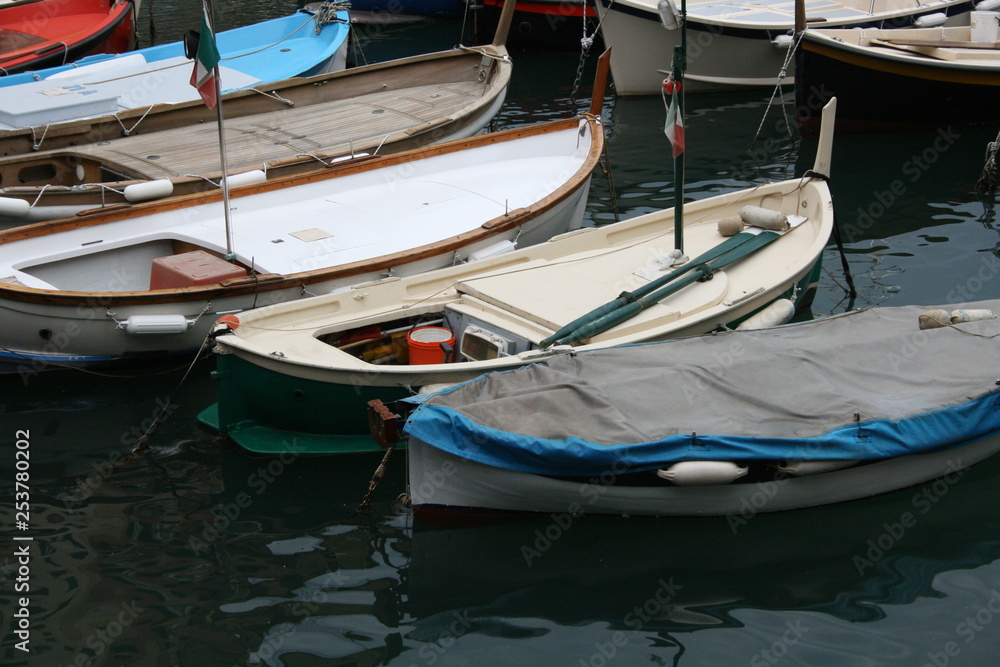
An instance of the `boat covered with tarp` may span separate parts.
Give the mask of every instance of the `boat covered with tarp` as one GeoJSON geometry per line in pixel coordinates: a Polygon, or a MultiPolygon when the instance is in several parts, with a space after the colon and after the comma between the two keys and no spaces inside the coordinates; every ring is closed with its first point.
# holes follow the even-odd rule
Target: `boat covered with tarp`
{"type": "Polygon", "coordinates": [[[1000,300],[930,309],[919,306],[869,308],[808,322],[758,330],[734,330],[680,340],[579,352],[482,377],[400,403],[418,406],[405,417],[410,492],[415,510],[442,508],[665,515],[737,514],[766,489],[758,511],[773,511],[845,501],[903,488],[958,471],[1000,450],[1000,393],[997,377],[1000,300]],[[448,470],[443,484],[424,484],[435,471],[448,470]]]}

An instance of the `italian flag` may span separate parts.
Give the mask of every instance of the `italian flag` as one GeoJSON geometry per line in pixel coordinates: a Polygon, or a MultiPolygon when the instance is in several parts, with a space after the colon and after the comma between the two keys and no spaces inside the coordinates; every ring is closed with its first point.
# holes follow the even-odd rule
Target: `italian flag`
{"type": "Polygon", "coordinates": [[[673,157],[676,158],[684,152],[685,146],[685,133],[683,116],[679,108],[679,102],[681,83],[673,79],[672,74],[663,84],[662,92],[665,100],[666,94],[670,94],[671,98],[668,106],[664,132],[672,146],[673,157]]]}
{"type": "Polygon", "coordinates": [[[203,4],[203,12],[196,56],[190,84],[197,89],[205,104],[210,109],[214,109],[218,101],[215,70],[220,58],[208,17],[207,8],[203,4]]]}

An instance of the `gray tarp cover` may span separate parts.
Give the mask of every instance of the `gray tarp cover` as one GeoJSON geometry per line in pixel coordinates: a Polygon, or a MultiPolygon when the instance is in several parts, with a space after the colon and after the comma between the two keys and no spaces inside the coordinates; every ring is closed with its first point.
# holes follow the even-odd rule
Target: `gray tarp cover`
{"type": "MultiPolygon", "coordinates": [[[[1000,320],[980,321],[927,330],[918,329],[918,317],[933,305],[868,309],[816,321],[759,331],[729,332],[667,342],[608,349],[558,357],[514,371],[485,376],[428,398],[424,404],[450,408],[480,426],[539,439],[563,439],[571,435],[600,445],[642,443],[660,440],[675,434],[723,434],[740,437],[806,438],[862,420],[898,419],[963,402],[995,391],[1000,371],[1000,320]]],[[[944,306],[949,312],[956,308],[989,308],[1000,315],[1000,301],[944,306]]]]}

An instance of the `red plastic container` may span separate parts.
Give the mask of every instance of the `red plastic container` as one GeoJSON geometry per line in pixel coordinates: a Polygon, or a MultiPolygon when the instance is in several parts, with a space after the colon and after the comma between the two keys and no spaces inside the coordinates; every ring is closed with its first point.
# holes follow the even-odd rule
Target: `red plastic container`
{"type": "Polygon", "coordinates": [[[455,336],[448,328],[430,326],[415,328],[408,333],[407,340],[409,351],[409,361],[410,365],[425,364],[438,364],[448,362],[443,344],[453,349],[455,342],[455,336]]]}

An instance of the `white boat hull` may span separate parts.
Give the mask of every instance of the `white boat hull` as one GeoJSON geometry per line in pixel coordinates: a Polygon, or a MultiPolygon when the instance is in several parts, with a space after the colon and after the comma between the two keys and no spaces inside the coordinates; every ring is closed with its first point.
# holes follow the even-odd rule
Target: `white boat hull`
{"type": "Polygon", "coordinates": [[[594,118],[580,118],[504,132],[402,154],[281,182],[249,186],[231,199],[234,258],[241,270],[226,262],[211,269],[240,277],[212,279],[182,287],[164,287],[159,267],[196,249],[220,256],[227,249],[227,229],[218,195],[140,207],[104,218],[60,221],[0,233],[0,371],[17,372],[51,363],[77,365],[197,350],[220,315],[337,291],[387,277],[404,277],[468,262],[512,249],[537,244],[583,224],[591,173],[603,146],[602,128],[594,118]]]}
{"type": "MultiPolygon", "coordinates": [[[[119,359],[137,358],[173,353],[188,353],[198,349],[220,316],[339,290],[385,277],[381,270],[314,284],[304,288],[295,288],[217,299],[108,308],[98,297],[91,302],[65,306],[22,302],[0,297],[0,316],[6,331],[0,351],[0,373],[36,371],[50,364],[57,365],[84,366],[119,359]],[[182,334],[129,334],[123,324],[131,317],[145,318],[166,315],[182,315],[192,325],[182,334]]],[[[517,229],[500,234],[465,248],[463,252],[467,254],[516,238],[519,247],[539,243],[579,223],[585,212],[589,180],[560,205],[517,229]]],[[[450,266],[454,263],[454,253],[448,252],[393,268],[393,275],[403,277],[450,266]]]]}
{"type": "Polygon", "coordinates": [[[1000,435],[993,435],[976,442],[938,452],[896,458],[804,477],[793,477],[763,482],[705,486],[667,486],[645,487],[612,485],[614,474],[579,482],[562,480],[489,466],[450,454],[413,438],[408,440],[408,483],[411,500],[416,514],[439,508],[556,513],[670,516],[727,516],[745,519],[754,514],[812,507],[864,498],[901,489],[941,477],[951,481],[964,469],[1000,451],[1000,435]]]}
{"type": "MultiPolygon", "coordinates": [[[[772,87],[781,82],[792,84],[794,71],[792,59],[788,58],[788,46],[776,46],[772,40],[782,35],[788,35],[792,27],[792,20],[767,23],[712,20],[699,16],[702,7],[719,3],[688,3],[687,68],[685,72],[685,84],[687,92],[707,92],[732,89],[736,87],[772,87]]],[[[612,49],[611,70],[617,95],[645,95],[660,94],[663,81],[672,67],[674,48],[680,44],[681,30],[666,30],[661,23],[654,0],[610,3],[606,0],[597,0],[602,21],[601,32],[606,45],[612,49]]],[[[967,24],[970,6],[952,1],[921,7],[921,14],[941,11],[951,5],[964,6],[964,13],[949,18],[947,25],[967,24]]],[[[874,17],[867,15],[853,18],[824,20],[823,27],[847,27],[872,24],[874,17]]],[[[888,16],[908,22],[908,12],[898,11],[888,16]]]]}

